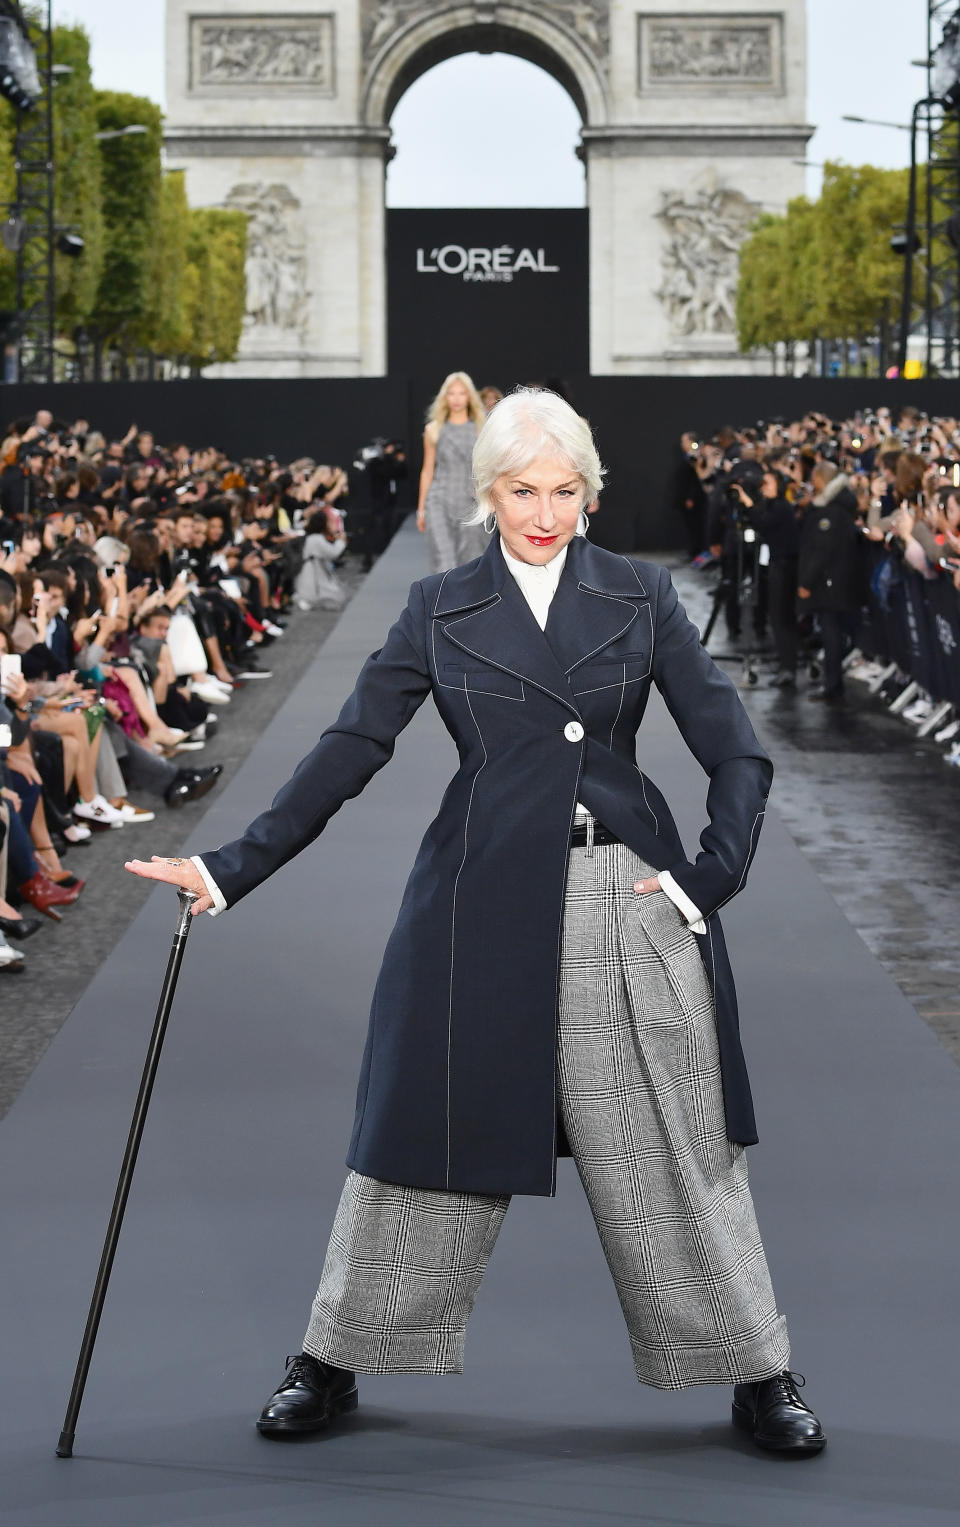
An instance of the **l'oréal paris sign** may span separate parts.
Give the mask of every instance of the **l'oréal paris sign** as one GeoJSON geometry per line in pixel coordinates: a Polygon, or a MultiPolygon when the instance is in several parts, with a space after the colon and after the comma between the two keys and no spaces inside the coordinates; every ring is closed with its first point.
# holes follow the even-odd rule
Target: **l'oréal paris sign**
{"type": "Polygon", "coordinates": [[[457,244],[446,244],[428,249],[418,246],[416,256],[416,269],[419,274],[442,274],[448,276],[459,276],[464,282],[513,282],[514,276],[525,270],[536,275],[557,273],[561,267],[548,262],[545,249],[524,247],[517,249],[508,245],[500,245],[495,248],[479,247],[467,247],[457,244]]]}

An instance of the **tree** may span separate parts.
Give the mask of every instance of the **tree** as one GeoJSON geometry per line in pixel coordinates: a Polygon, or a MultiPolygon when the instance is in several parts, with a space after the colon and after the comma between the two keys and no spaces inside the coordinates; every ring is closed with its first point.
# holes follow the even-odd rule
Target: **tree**
{"type": "Polygon", "coordinates": [[[105,249],[102,271],[92,316],[102,340],[116,340],[123,348],[152,345],[151,323],[156,321],[156,304],[150,287],[161,241],[162,115],[159,107],[149,99],[124,93],[97,91],[96,100],[98,131],[114,133],[133,125],[147,127],[144,133],[107,139],[100,142],[105,249]]]}
{"type": "Polygon", "coordinates": [[[855,167],[828,162],[824,170],[823,188],[819,203],[818,271],[824,306],[824,334],[834,338],[867,335],[875,330],[887,306],[897,298],[903,280],[903,260],[890,249],[890,238],[895,226],[904,221],[908,190],[908,170],[880,170],[868,165],[855,167]]]}
{"type": "Polygon", "coordinates": [[[86,320],[94,308],[104,261],[104,227],[99,146],[96,141],[97,121],[96,93],[92,85],[89,57],[89,39],[82,27],[56,26],[53,36],[54,64],[68,66],[71,72],[58,75],[54,89],[54,191],[56,225],[78,232],[84,240],[83,254],[76,258],[57,253],[55,263],[56,319],[58,327],[67,331],[86,320]]]}
{"type": "Polygon", "coordinates": [[[890,235],[905,219],[909,172],[827,163],[821,196],[815,203],[802,196],[791,201],[784,215],[761,218],[741,250],[738,298],[738,336],[741,349],[807,340],[859,338],[874,333],[886,320],[899,295],[903,277],[902,259],[890,249],[890,235]]]}
{"type": "Polygon", "coordinates": [[[184,170],[164,173],[161,184],[157,239],[152,251],[147,322],[153,349],[160,355],[176,360],[184,350],[189,210],[186,194],[184,170]]]}
{"type": "Polygon", "coordinates": [[[792,199],[784,215],[762,217],[741,252],[737,306],[739,343],[742,350],[812,339],[821,331],[822,314],[819,303],[817,209],[806,197],[792,199]]]}
{"type": "Polygon", "coordinates": [[[247,236],[247,217],[244,212],[232,209],[201,208],[189,210],[187,225],[187,263],[185,275],[181,353],[195,367],[234,359],[239,346],[246,303],[245,261],[247,236]]]}
{"type": "MultiPolygon", "coordinates": [[[[84,321],[91,311],[99,281],[103,255],[103,227],[99,153],[95,137],[97,127],[95,102],[89,63],[89,39],[82,27],[56,26],[53,31],[53,64],[66,67],[56,77],[53,99],[54,153],[54,216],[58,227],[78,232],[84,240],[84,253],[76,259],[57,253],[55,261],[56,323],[65,331],[84,321]]],[[[16,175],[14,167],[17,111],[4,100],[0,104],[0,206],[5,208],[16,196],[16,175]]],[[[16,256],[2,247],[0,251],[0,307],[13,310],[16,300],[16,256]]],[[[27,8],[36,40],[45,21],[40,12],[27,8]]]]}

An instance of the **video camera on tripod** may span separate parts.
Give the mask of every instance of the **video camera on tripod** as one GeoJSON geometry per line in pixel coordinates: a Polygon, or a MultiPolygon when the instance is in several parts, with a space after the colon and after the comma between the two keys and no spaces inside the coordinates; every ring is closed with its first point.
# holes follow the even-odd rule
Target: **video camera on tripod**
{"type": "MultiPolygon", "coordinates": [[[[735,590],[737,604],[746,614],[747,645],[741,654],[743,661],[743,683],[751,687],[757,684],[759,675],[755,665],[752,645],[753,615],[759,600],[759,578],[761,540],[759,535],[760,503],[764,471],[758,462],[748,459],[735,462],[728,470],[721,490],[726,508],[728,530],[733,532],[735,543],[735,571],[725,557],[722,575],[713,593],[713,608],[702,637],[703,646],[707,646],[721,609],[728,603],[735,590]]],[[[715,654],[732,658],[735,654],[715,654]]]]}

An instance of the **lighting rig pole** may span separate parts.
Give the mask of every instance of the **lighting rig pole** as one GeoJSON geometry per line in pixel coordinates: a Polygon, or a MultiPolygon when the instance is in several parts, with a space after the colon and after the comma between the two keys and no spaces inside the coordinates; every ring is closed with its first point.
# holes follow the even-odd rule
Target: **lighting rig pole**
{"type": "Polygon", "coordinates": [[[36,52],[41,91],[35,103],[28,108],[18,107],[15,149],[16,189],[16,214],[20,227],[16,245],[17,341],[18,381],[51,383],[54,379],[55,291],[55,245],[53,101],[54,74],[52,28],[52,0],[46,0],[46,14],[36,52]]]}
{"type": "Polygon", "coordinates": [[[925,249],[924,295],[925,369],[928,376],[934,368],[934,347],[938,337],[941,344],[939,371],[946,375],[956,370],[955,350],[960,334],[958,315],[960,308],[960,136],[960,10],[956,0],[928,0],[927,31],[927,94],[914,106],[911,118],[910,172],[906,230],[892,241],[894,248],[905,256],[898,351],[898,374],[904,376],[913,311],[914,258],[921,248],[925,249]],[[922,125],[926,128],[927,150],[923,240],[917,231],[917,139],[922,125]],[[946,17],[940,43],[934,47],[934,30],[946,17]],[[947,138],[950,131],[956,136],[952,146],[947,138]]]}

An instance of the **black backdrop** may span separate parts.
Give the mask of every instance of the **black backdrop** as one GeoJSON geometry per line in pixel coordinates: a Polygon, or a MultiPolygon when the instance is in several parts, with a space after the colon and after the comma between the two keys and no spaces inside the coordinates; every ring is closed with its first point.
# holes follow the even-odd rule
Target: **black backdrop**
{"type": "Polygon", "coordinates": [[[387,212],[388,322],[389,373],[436,375],[435,388],[450,371],[466,370],[478,385],[504,385],[500,377],[530,380],[589,371],[588,213],[585,209],[474,209],[392,210],[387,212]]]}
{"type": "MultiPolygon", "coordinates": [[[[7,386],[0,387],[0,424],[48,405],[62,419],[86,418],[110,435],[122,434],[132,421],[154,430],[160,441],[214,442],[234,457],[272,451],[282,459],[304,454],[345,464],[372,434],[404,436],[410,441],[414,480],[424,411],[444,372],[425,377],[393,376],[386,378],[114,383],[7,386]]],[[[701,437],[725,422],[740,425],[773,416],[797,417],[812,408],[837,415],[887,404],[894,409],[909,402],[933,413],[957,412],[957,382],[836,379],[601,377],[567,374],[560,377],[571,402],[592,421],[608,474],[601,510],[591,523],[591,536],[601,544],[620,550],[658,550],[678,546],[683,539],[667,498],[671,464],[681,430],[692,427],[701,437]]],[[[499,373],[496,380],[505,388],[530,378],[525,372],[499,373]]]]}

